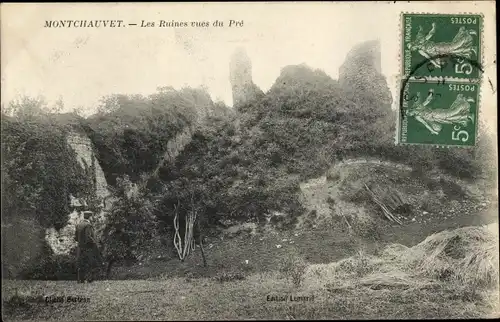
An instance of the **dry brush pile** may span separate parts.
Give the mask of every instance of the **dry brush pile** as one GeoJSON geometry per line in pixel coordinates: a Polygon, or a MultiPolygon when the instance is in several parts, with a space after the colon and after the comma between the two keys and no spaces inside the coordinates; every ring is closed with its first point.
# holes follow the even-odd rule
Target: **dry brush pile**
{"type": "Polygon", "coordinates": [[[447,230],[431,235],[420,243],[411,248],[398,244],[393,244],[386,247],[378,256],[370,255],[360,252],[354,256],[335,263],[311,265],[306,272],[306,284],[316,284],[320,281],[329,288],[341,289],[363,286],[373,289],[392,289],[396,288],[407,289],[419,288],[417,289],[433,288],[445,284],[454,286],[458,289],[466,289],[473,293],[478,293],[482,291],[498,291],[499,281],[498,244],[498,238],[496,233],[497,223],[488,226],[466,227],[451,230],[447,230]]]}

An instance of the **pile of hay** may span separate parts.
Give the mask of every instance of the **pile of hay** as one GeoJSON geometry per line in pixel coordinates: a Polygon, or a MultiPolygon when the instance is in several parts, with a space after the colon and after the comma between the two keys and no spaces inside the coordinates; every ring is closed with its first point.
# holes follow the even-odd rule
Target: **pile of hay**
{"type": "Polygon", "coordinates": [[[415,289],[433,289],[437,284],[431,279],[427,278],[417,277],[405,272],[394,270],[393,271],[385,273],[378,272],[367,276],[359,280],[359,285],[364,286],[373,290],[392,289],[400,289],[404,290],[415,289]]]}
{"type": "Polygon", "coordinates": [[[362,251],[360,251],[355,255],[337,262],[326,264],[315,264],[311,265],[306,269],[304,285],[305,285],[311,288],[320,288],[326,284],[334,284],[337,289],[356,287],[363,276],[369,275],[380,271],[381,267],[385,264],[384,260],[376,256],[369,255],[362,251]]]}
{"type": "Polygon", "coordinates": [[[481,227],[465,227],[452,230],[448,230],[434,234],[428,237],[421,243],[408,250],[407,259],[410,259],[416,272],[435,278],[442,280],[457,280],[467,285],[481,287],[498,287],[499,279],[498,246],[498,238],[491,228],[486,226],[481,227]]]}
{"type": "Polygon", "coordinates": [[[315,265],[311,265],[306,272],[306,284],[316,284],[320,281],[324,284],[335,284],[337,288],[352,287],[356,285],[361,285],[372,289],[389,288],[430,288],[440,281],[457,281],[465,287],[497,289],[499,281],[498,248],[498,240],[494,229],[484,226],[482,227],[466,227],[453,230],[448,230],[431,235],[418,245],[410,248],[397,244],[388,245],[379,256],[374,256],[360,253],[354,256],[335,263],[315,265]]]}

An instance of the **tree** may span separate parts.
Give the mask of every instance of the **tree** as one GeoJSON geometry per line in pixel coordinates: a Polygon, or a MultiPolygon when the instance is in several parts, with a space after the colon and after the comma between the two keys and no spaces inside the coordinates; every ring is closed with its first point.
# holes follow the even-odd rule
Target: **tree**
{"type": "MultiPolygon", "coordinates": [[[[195,250],[195,246],[196,244],[194,236],[194,231],[195,227],[200,228],[198,219],[199,207],[195,203],[194,199],[194,195],[192,192],[190,203],[190,209],[185,213],[184,218],[184,225],[185,229],[184,234],[182,238],[179,232],[179,212],[180,204],[175,205],[174,208],[175,215],[174,217],[173,224],[175,229],[174,240],[174,245],[181,261],[184,261],[185,257],[195,250]]],[[[202,247],[202,252],[204,264],[206,267],[206,261],[202,247]]],[[[200,246],[202,246],[201,239],[200,240],[200,246]]]]}
{"type": "Polygon", "coordinates": [[[180,178],[163,184],[164,189],[162,195],[162,205],[159,212],[162,215],[160,219],[173,229],[173,245],[176,250],[178,257],[182,261],[196,249],[196,239],[198,239],[198,244],[202,253],[204,266],[208,265],[207,264],[203,247],[203,238],[205,226],[205,210],[207,207],[207,196],[206,187],[201,180],[190,180],[186,178],[180,178]]]}
{"type": "Polygon", "coordinates": [[[45,99],[41,96],[35,97],[30,97],[25,95],[21,95],[10,102],[4,110],[4,113],[17,119],[23,121],[27,121],[31,120],[38,119],[47,115],[47,103],[45,99]]]}
{"type": "Polygon", "coordinates": [[[126,175],[117,179],[117,185],[112,191],[114,202],[111,209],[107,215],[107,220],[103,235],[101,242],[104,247],[103,253],[108,262],[107,274],[109,274],[113,263],[120,260],[135,260],[139,254],[142,246],[149,240],[157,235],[158,222],[155,213],[155,202],[151,195],[148,194],[147,190],[132,183],[126,175]]]}

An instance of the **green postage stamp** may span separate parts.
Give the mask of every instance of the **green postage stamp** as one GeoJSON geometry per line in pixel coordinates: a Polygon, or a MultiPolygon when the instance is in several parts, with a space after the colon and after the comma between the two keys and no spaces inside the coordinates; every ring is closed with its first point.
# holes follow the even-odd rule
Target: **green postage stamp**
{"type": "Polygon", "coordinates": [[[402,18],[402,53],[403,75],[407,78],[411,77],[418,79],[424,77],[442,77],[464,79],[479,79],[481,72],[482,36],[483,16],[473,14],[413,14],[403,13],[402,18]]]}
{"type": "Polygon", "coordinates": [[[471,14],[422,14],[402,13],[402,78],[400,96],[397,140],[397,144],[413,144],[443,146],[455,146],[470,147],[475,146],[477,138],[478,115],[482,66],[481,68],[483,15],[471,14]]]}
{"type": "Polygon", "coordinates": [[[467,83],[452,81],[445,83],[418,81],[403,81],[402,101],[399,120],[399,142],[405,144],[424,144],[450,146],[474,146],[476,142],[479,95],[480,83],[467,83]]]}

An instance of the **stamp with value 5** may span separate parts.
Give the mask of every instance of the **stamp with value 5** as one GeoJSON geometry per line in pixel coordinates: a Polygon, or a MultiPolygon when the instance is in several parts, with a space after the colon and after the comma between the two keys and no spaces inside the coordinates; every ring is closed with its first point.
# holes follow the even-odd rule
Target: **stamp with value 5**
{"type": "Polygon", "coordinates": [[[478,83],[448,82],[444,84],[439,82],[429,82],[409,80],[403,82],[404,89],[401,93],[400,106],[400,113],[398,131],[398,144],[412,144],[446,146],[475,146],[477,135],[479,94],[480,90],[478,83]]]}
{"type": "Polygon", "coordinates": [[[437,78],[464,79],[479,79],[482,73],[481,61],[482,47],[481,49],[483,16],[475,14],[418,14],[402,13],[402,55],[403,75],[407,78],[424,79],[437,78]]]}

